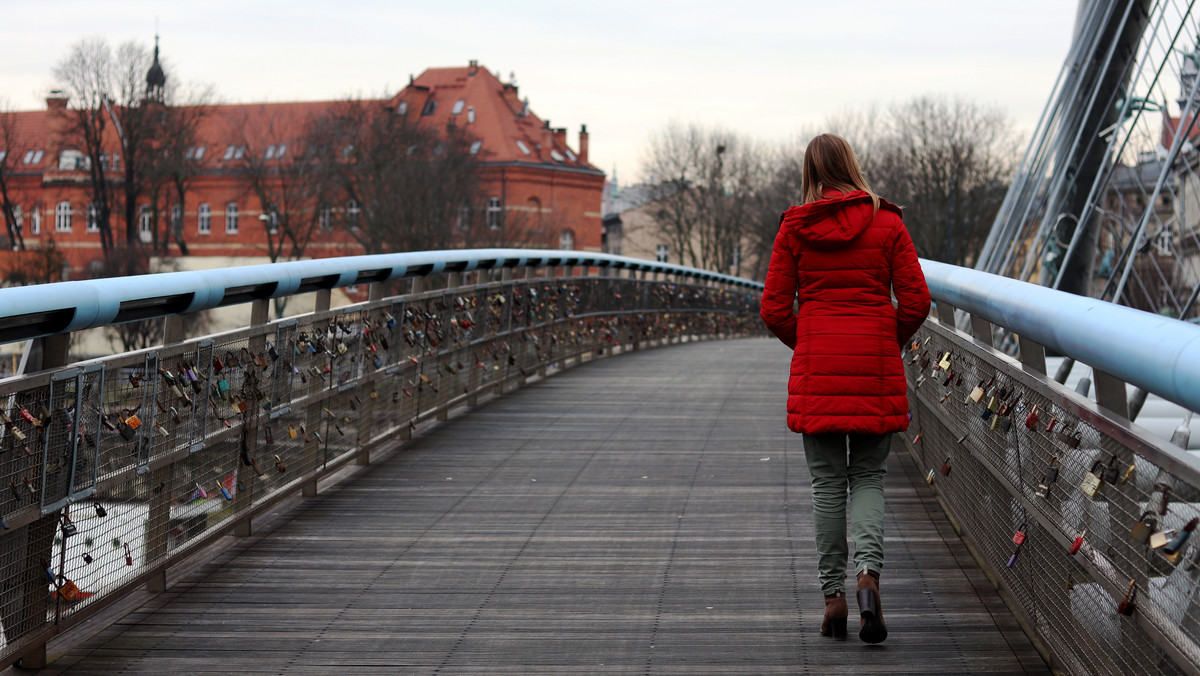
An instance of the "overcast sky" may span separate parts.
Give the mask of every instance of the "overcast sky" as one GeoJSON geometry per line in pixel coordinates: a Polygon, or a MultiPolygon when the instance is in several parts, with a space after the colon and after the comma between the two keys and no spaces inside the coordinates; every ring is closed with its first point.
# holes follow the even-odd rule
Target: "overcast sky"
{"type": "Polygon", "coordinates": [[[427,67],[464,66],[473,58],[506,80],[511,72],[537,115],[569,130],[569,144],[575,147],[581,122],[589,127],[591,161],[609,174],[616,167],[622,184],[635,180],[649,136],[671,120],[716,125],[769,142],[785,141],[841,111],[888,104],[924,94],[958,96],[1005,109],[1020,131],[1032,131],[1068,50],[1077,4],[1074,0],[861,0],[853,2],[660,0],[585,2],[530,0],[457,0],[453,2],[392,0],[209,0],[200,3],[159,0],[0,0],[5,31],[0,44],[0,100],[19,110],[44,108],[44,94],[53,87],[52,68],[81,37],[103,36],[113,46],[130,39],[151,46],[157,23],[164,59],[180,81],[213,84],[223,102],[320,100],[392,94],[427,67]]]}

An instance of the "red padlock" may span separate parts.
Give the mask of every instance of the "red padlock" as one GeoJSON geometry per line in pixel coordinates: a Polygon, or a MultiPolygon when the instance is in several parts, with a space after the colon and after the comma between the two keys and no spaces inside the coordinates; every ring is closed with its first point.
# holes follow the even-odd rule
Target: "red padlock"
{"type": "Polygon", "coordinates": [[[1040,418],[1037,405],[1035,404],[1033,408],[1027,416],[1025,423],[1026,427],[1032,430],[1036,430],[1040,418]]]}
{"type": "Polygon", "coordinates": [[[1019,546],[1023,544],[1026,539],[1027,535],[1024,529],[1026,528],[1026,524],[1023,522],[1014,533],[1012,541],[1019,546]]]}
{"type": "Polygon", "coordinates": [[[1080,533],[1074,541],[1069,549],[1069,553],[1072,555],[1076,554],[1082,546],[1087,529],[1085,527],[1080,533]]]}

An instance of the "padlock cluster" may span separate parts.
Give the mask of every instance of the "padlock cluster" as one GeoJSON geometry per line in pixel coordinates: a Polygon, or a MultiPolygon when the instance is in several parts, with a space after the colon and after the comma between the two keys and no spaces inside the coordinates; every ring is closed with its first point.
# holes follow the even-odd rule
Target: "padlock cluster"
{"type": "MultiPolygon", "coordinates": [[[[1103,555],[1107,570],[1112,547],[1131,548],[1122,560],[1145,565],[1127,572],[1134,574],[1116,611],[1127,616],[1135,611],[1139,576],[1164,575],[1185,558],[1192,533],[1200,523],[1196,488],[1180,487],[1165,470],[1139,481],[1138,472],[1152,466],[1129,452],[1115,453],[1102,450],[1109,444],[1099,431],[1061,406],[1027,390],[1015,376],[966,352],[957,353],[949,340],[939,346],[938,334],[926,328],[906,347],[905,360],[914,415],[907,440],[927,464],[926,482],[940,486],[947,499],[973,503],[979,500],[978,482],[993,482],[1002,476],[1005,490],[1025,497],[1020,509],[1027,514],[1013,531],[1006,568],[1020,567],[1021,553],[1031,539],[1029,525],[1056,530],[1054,542],[1065,542],[1065,557],[1083,556],[1081,563],[1103,555]],[[1130,516],[1127,546],[1109,540],[1088,544],[1089,518],[1101,519],[1105,533],[1128,505],[1142,506],[1130,516]],[[953,472],[954,466],[970,461],[970,472],[953,472]],[[1105,509],[1093,512],[1089,505],[1101,503],[1105,509]],[[1173,501],[1179,487],[1188,495],[1173,501]],[[930,433],[937,434],[937,445],[930,446],[930,433]]],[[[1071,589],[1075,579],[1068,573],[1067,589],[1071,589]]]]}

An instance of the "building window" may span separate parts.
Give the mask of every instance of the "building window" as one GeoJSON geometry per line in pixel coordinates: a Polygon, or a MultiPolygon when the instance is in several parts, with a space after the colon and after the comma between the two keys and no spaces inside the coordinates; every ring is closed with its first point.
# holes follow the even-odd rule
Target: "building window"
{"type": "Polygon", "coordinates": [[[460,232],[465,233],[470,230],[471,209],[469,205],[463,204],[459,210],[458,221],[457,225],[460,232]]]}
{"type": "Polygon", "coordinates": [[[352,199],[347,202],[346,209],[346,213],[348,226],[352,229],[358,227],[358,223],[361,213],[361,208],[359,204],[356,200],[352,199]]]}
{"type": "Polygon", "coordinates": [[[284,144],[279,144],[277,145],[273,144],[268,146],[264,154],[264,159],[281,159],[286,151],[288,145],[284,144]]]}
{"type": "Polygon", "coordinates": [[[42,150],[28,150],[23,158],[23,164],[29,165],[32,164],[37,164],[41,162],[44,154],[42,150]]]}
{"type": "Polygon", "coordinates": [[[269,234],[274,235],[278,233],[278,226],[279,216],[277,211],[273,209],[269,209],[261,213],[259,218],[263,223],[269,234]]]}
{"type": "Polygon", "coordinates": [[[332,228],[331,221],[332,223],[332,209],[327,206],[320,209],[318,215],[318,226],[321,231],[330,231],[332,228]]]}
{"type": "Polygon", "coordinates": [[[665,263],[669,262],[669,247],[665,244],[660,244],[656,246],[656,254],[655,261],[665,263]]]}
{"type": "Polygon", "coordinates": [[[407,102],[402,101],[398,105],[396,111],[396,115],[405,115],[407,112],[407,102]]]}
{"type": "Polygon", "coordinates": [[[422,110],[422,116],[428,116],[433,115],[436,110],[437,105],[437,101],[429,100],[424,106],[422,110]]]}
{"type": "Polygon", "coordinates": [[[7,155],[7,150],[0,150],[0,162],[2,162],[6,159],[7,155]]]}
{"type": "Polygon", "coordinates": [[[170,218],[172,230],[173,233],[181,233],[183,216],[182,211],[182,205],[176,204],[171,206],[170,214],[170,218]]]}
{"type": "Polygon", "coordinates": [[[569,230],[565,230],[560,234],[559,243],[559,249],[564,250],[573,250],[575,247],[575,239],[573,231],[569,230]]]}
{"type": "Polygon", "coordinates": [[[55,211],[55,230],[58,232],[68,232],[71,230],[72,208],[69,201],[62,201],[56,204],[55,211]]]}
{"type": "Polygon", "coordinates": [[[202,146],[193,146],[188,148],[185,153],[185,159],[199,161],[203,158],[207,146],[200,145],[202,146]]]}
{"type": "Polygon", "coordinates": [[[86,232],[99,232],[98,221],[98,210],[96,205],[93,203],[88,205],[86,212],[86,232]]]}
{"type": "Polygon", "coordinates": [[[564,162],[564,156],[555,149],[551,149],[550,153],[552,158],[556,161],[560,163],[564,162]]]}
{"type": "Polygon", "coordinates": [[[238,208],[236,203],[228,203],[225,211],[226,225],[226,234],[238,234],[238,208]]]}
{"type": "Polygon", "coordinates": [[[15,223],[15,226],[18,232],[21,230],[22,225],[23,213],[21,205],[12,205],[12,211],[15,223]]]}
{"type": "Polygon", "coordinates": [[[501,207],[501,202],[499,197],[492,196],[488,198],[486,210],[486,220],[487,226],[491,229],[497,229],[500,227],[501,207]]]}
{"type": "Polygon", "coordinates": [[[465,104],[465,100],[459,99],[455,103],[452,109],[451,114],[456,115],[461,114],[464,108],[465,104]]]}
{"type": "Polygon", "coordinates": [[[31,212],[31,216],[30,233],[36,235],[40,235],[41,231],[41,211],[40,204],[35,204],[31,212]]]}
{"type": "Polygon", "coordinates": [[[516,144],[521,151],[526,155],[531,155],[531,151],[522,140],[517,140],[516,144]]]}
{"type": "Polygon", "coordinates": [[[468,116],[468,124],[475,123],[475,110],[473,106],[468,106],[467,110],[468,116]]]}
{"type": "Polygon", "coordinates": [[[198,206],[198,233],[204,235],[210,234],[211,230],[211,211],[209,203],[203,203],[198,206]]]}
{"type": "Polygon", "coordinates": [[[229,145],[223,157],[224,160],[242,159],[245,156],[246,146],[229,145]]]}
{"type": "Polygon", "coordinates": [[[144,205],[139,208],[139,234],[141,241],[146,242],[152,241],[152,219],[153,213],[151,207],[147,205],[144,205]]]}
{"type": "Polygon", "coordinates": [[[741,245],[734,245],[731,258],[732,259],[730,269],[731,274],[736,274],[739,269],[740,271],[741,259],[741,245]]]}
{"type": "Polygon", "coordinates": [[[468,152],[472,155],[477,155],[482,146],[482,141],[477,140],[472,143],[468,152]]]}

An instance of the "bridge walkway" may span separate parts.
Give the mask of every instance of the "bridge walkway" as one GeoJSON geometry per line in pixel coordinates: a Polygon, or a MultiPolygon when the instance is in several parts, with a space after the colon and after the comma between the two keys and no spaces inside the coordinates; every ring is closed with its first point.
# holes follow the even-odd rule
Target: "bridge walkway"
{"type": "Polygon", "coordinates": [[[819,637],[822,603],[816,575],[809,482],[798,436],[785,429],[783,413],[788,351],[771,339],[708,342],[644,351],[589,363],[458,415],[307,500],[292,500],[257,522],[251,538],[226,538],[208,559],[172,576],[172,587],[69,646],[51,644],[48,674],[221,673],[273,674],[510,673],[1050,673],[1047,667],[954,532],[905,451],[892,452],[887,480],[886,567],[881,585],[890,638],[877,647],[819,637]]]}

